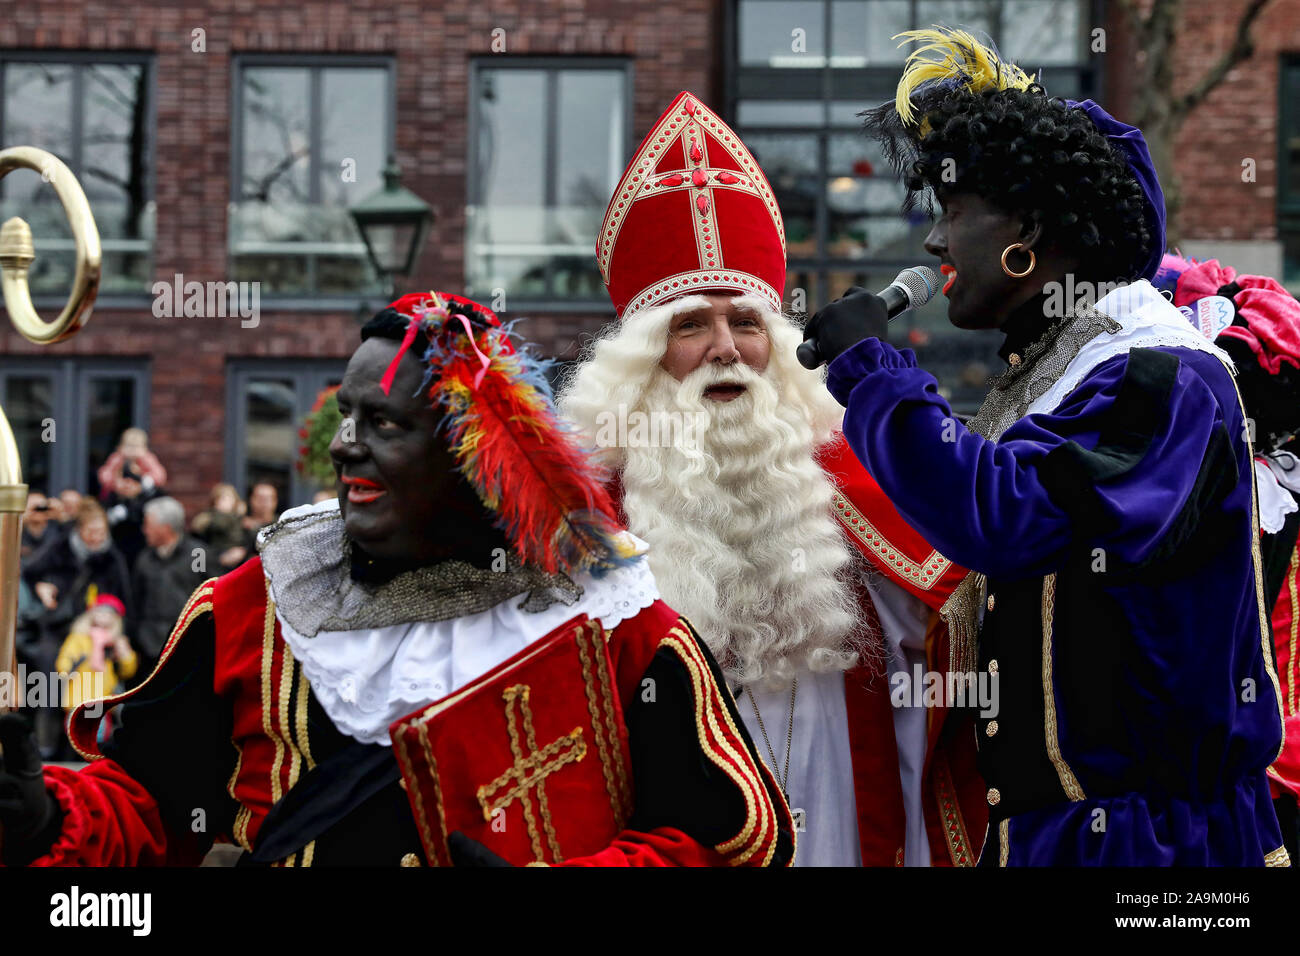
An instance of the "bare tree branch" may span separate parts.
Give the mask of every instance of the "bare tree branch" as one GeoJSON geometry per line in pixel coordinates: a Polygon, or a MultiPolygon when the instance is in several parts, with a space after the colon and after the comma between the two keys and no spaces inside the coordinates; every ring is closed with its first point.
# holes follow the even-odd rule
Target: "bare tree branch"
{"type": "Polygon", "coordinates": [[[1251,28],[1262,11],[1273,0],[1251,0],[1238,23],[1236,34],[1232,45],[1187,93],[1174,99],[1171,112],[1179,120],[1204,100],[1223,80],[1229,71],[1253,54],[1253,40],[1251,36],[1251,28]]]}

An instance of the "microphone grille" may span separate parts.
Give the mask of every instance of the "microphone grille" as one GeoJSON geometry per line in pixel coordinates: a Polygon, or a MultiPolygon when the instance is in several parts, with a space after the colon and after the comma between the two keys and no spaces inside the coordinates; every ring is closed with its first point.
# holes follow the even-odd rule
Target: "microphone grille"
{"type": "Polygon", "coordinates": [[[903,288],[909,301],[909,308],[918,308],[928,302],[940,288],[940,276],[932,269],[925,266],[918,266],[905,269],[898,274],[893,284],[903,288]]]}

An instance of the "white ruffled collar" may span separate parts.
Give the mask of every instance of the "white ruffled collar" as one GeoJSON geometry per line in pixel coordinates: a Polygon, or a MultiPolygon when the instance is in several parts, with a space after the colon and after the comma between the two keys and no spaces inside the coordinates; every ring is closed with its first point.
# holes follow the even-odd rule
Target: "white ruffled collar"
{"type": "Polygon", "coordinates": [[[1028,407],[1027,414],[1053,412],[1094,369],[1109,359],[1135,348],[1178,347],[1207,352],[1216,355],[1234,373],[1235,367],[1227,353],[1204,337],[1177,309],[1146,280],[1139,280],[1109,293],[1095,304],[1095,309],[1118,322],[1121,327],[1117,332],[1099,334],[1082,347],[1057,381],[1028,407]]]}
{"type": "MultiPolygon", "coordinates": [[[[450,694],[566,622],[582,614],[599,619],[607,631],[651,605],[660,596],[646,560],[646,543],[628,534],[639,556],[633,564],[608,571],[601,579],[582,573],[572,578],[584,591],[574,605],[555,604],[535,614],[520,610],[518,594],[480,613],[443,621],[410,623],[349,631],[320,631],[313,637],[300,636],[276,610],[281,632],[326,713],[341,732],[363,743],[390,745],[388,729],[392,722],[450,694]]],[[[274,582],[267,580],[274,600],[274,582]]]]}

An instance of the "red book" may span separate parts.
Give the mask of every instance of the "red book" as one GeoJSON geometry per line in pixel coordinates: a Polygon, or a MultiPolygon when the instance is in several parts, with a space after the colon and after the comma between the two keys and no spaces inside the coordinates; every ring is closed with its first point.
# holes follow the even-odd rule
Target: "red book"
{"type": "Polygon", "coordinates": [[[603,850],[624,827],[633,805],[626,731],[601,624],[581,614],[462,688],[390,725],[390,734],[429,864],[449,866],[448,835],[458,830],[513,864],[550,863],[603,850]]]}

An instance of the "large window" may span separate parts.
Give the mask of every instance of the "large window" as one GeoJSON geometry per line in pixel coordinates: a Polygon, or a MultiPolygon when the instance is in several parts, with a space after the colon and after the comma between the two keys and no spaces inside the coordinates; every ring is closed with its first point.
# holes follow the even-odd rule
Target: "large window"
{"type": "Polygon", "coordinates": [[[231,360],[227,369],[227,391],[225,480],[233,484],[245,498],[256,483],[269,482],[277,488],[281,511],[308,502],[318,487],[298,473],[296,465],[300,443],[298,431],[321,390],[341,383],[346,361],[231,360]]]}
{"type": "Polygon", "coordinates": [[[262,295],[301,296],[347,295],[378,290],[378,284],[347,208],[383,185],[382,172],[393,147],[393,72],[389,60],[368,58],[269,58],[246,56],[235,60],[234,134],[230,236],[232,268],[235,280],[260,282],[262,295]]]}
{"type": "Polygon", "coordinates": [[[630,67],[622,60],[495,59],[473,63],[471,83],[471,122],[469,156],[469,201],[466,246],[466,284],[470,294],[488,300],[500,289],[514,308],[523,303],[604,302],[604,290],[595,261],[594,247],[602,216],[629,154],[630,67]]]}
{"type": "MultiPolygon", "coordinates": [[[[154,227],[151,90],[151,70],[144,57],[103,52],[92,55],[29,53],[0,53],[0,145],[32,145],[51,152],[65,162],[82,185],[95,215],[104,254],[100,294],[146,294],[151,276],[154,227]]],[[[65,296],[75,269],[75,244],[58,196],[38,171],[17,170],[0,181],[0,222],[16,215],[26,220],[32,230],[36,254],[29,278],[34,295],[65,296]]]]}
{"type": "Polygon", "coordinates": [[[149,377],[147,363],[139,360],[49,358],[46,356],[0,359],[0,398],[14,433],[27,485],[53,495],[68,487],[97,496],[99,489],[96,471],[117,446],[121,433],[129,427],[148,428],[149,377]]]}
{"type": "Polygon", "coordinates": [[[1293,291],[1300,290],[1300,57],[1287,57],[1282,60],[1280,76],[1280,116],[1278,132],[1279,150],[1278,224],[1278,232],[1283,254],[1283,282],[1293,291]]]}
{"type": "MultiPolygon", "coordinates": [[[[1086,53],[1092,0],[737,0],[729,8],[733,17],[728,101],[736,127],[771,181],[785,218],[788,248],[787,306],[812,312],[856,284],[874,290],[889,283],[902,267],[934,262],[921,246],[931,224],[927,216],[900,214],[903,190],[878,148],[861,135],[859,112],[892,98],[907,52],[889,38],[901,31],[941,23],[982,31],[994,40],[1003,54],[1031,72],[1042,71],[1042,82],[1051,94],[1079,98],[1093,94],[1098,79],[1086,53]]],[[[994,352],[1002,339],[995,333],[959,333],[948,324],[943,298],[890,324],[890,337],[916,350],[920,361],[939,378],[941,389],[960,411],[973,411],[982,397],[988,376],[1002,367],[994,352]]]]}

